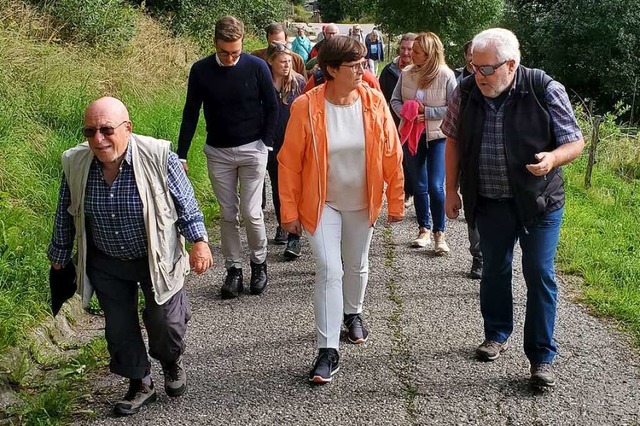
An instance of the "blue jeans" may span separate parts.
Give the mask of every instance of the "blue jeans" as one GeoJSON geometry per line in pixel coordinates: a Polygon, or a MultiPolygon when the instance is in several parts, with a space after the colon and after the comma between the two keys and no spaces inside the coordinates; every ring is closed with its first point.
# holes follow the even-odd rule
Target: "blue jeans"
{"type": "Polygon", "coordinates": [[[414,203],[418,225],[431,230],[430,220],[432,216],[434,232],[445,231],[445,192],[444,188],[445,168],[445,139],[432,140],[426,143],[426,135],[422,134],[416,155],[409,157],[408,163],[413,184],[414,203]]]}
{"type": "Polygon", "coordinates": [[[557,286],[554,270],[554,262],[564,208],[547,213],[536,226],[525,228],[518,220],[514,200],[493,200],[480,197],[477,206],[476,216],[483,262],[483,272],[480,287],[481,310],[484,321],[485,339],[503,343],[513,332],[512,262],[515,243],[519,240],[522,251],[522,269],[527,288],[526,310],[524,332],[524,351],[531,364],[548,363],[552,362],[557,352],[557,348],[553,339],[557,306],[557,286]]]}

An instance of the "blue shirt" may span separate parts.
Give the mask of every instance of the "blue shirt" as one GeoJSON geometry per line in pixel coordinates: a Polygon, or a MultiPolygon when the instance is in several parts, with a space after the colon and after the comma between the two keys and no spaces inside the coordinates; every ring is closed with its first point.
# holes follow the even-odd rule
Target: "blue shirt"
{"type": "MultiPolygon", "coordinates": [[[[137,188],[134,171],[131,162],[131,146],[129,145],[117,176],[112,184],[108,185],[103,177],[100,163],[95,157],[90,167],[86,188],[84,206],[88,240],[106,255],[121,259],[133,259],[146,257],[148,244],[144,219],[142,202],[137,188]]],[[[199,209],[192,187],[176,154],[169,152],[168,163],[168,186],[176,208],[178,217],[177,224],[180,232],[190,242],[207,235],[203,215],[199,209]]],[[[75,235],[75,228],[72,216],[67,210],[71,202],[71,194],[65,177],[63,175],[55,219],[52,240],[48,250],[49,261],[58,264],[66,264],[71,257],[75,235]]]]}

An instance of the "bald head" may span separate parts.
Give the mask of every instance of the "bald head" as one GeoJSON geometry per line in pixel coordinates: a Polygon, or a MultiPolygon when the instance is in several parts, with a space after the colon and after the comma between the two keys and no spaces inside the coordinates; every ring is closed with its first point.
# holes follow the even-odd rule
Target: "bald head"
{"type": "Polygon", "coordinates": [[[121,101],[112,97],[103,97],[91,103],[85,111],[84,120],[84,133],[94,154],[102,164],[119,164],[122,160],[124,154],[128,146],[128,142],[132,127],[127,109],[121,101]]]}
{"type": "Polygon", "coordinates": [[[339,29],[336,24],[330,23],[325,26],[323,31],[324,33],[325,39],[329,39],[337,35],[339,35],[339,29]]]}

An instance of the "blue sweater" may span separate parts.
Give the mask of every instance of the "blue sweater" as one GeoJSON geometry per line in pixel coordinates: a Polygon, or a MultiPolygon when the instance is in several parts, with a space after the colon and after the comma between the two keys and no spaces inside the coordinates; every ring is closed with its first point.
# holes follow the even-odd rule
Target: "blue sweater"
{"type": "Polygon", "coordinates": [[[185,160],[197,126],[201,106],[203,106],[207,132],[206,144],[218,148],[236,147],[261,139],[268,146],[272,146],[278,118],[278,103],[269,68],[262,59],[243,53],[234,67],[223,67],[218,64],[214,54],[193,64],[189,76],[187,94],[178,141],[178,157],[185,160]]]}

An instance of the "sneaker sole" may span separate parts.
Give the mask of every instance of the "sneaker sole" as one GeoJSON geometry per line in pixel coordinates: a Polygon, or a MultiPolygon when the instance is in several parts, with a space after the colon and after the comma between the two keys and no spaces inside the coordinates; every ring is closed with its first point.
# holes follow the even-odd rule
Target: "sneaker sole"
{"type": "Polygon", "coordinates": [[[413,248],[423,248],[428,246],[432,243],[430,241],[424,242],[419,242],[413,241],[410,246],[413,248]]]}
{"type": "Polygon", "coordinates": [[[445,256],[449,254],[449,251],[435,251],[435,255],[440,256],[445,256]]]}
{"type": "Polygon", "coordinates": [[[285,250],[283,254],[284,257],[288,259],[296,259],[301,256],[301,253],[296,254],[296,253],[289,251],[285,250]]]}
{"type": "Polygon", "coordinates": [[[543,380],[537,378],[531,377],[530,382],[532,387],[539,389],[541,389],[552,388],[556,386],[556,381],[551,382],[547,382],[543,380]]]}
{"type": "Polygon", "coordinates": [[[263,287],[263,288],[259,290],[251,288],[250,289],[250,294],[253,295],[260,295],[264,293],[267,290],[268,284],[263,287]]]}
{"type": "Polygon", "coordinates": [[[361,338],[354,341],[348,337],[348,341],[353,344],[363,344],[367,342],[368,338],[368,336],[364,337],[366,338],[361,338]]]}
{"type": "Polygon", "coordinates": [[[120,406],[119,407],[118,402],[114,407],[113,411],[116,416],[125,416],[132,415],[138,413],[143,406],[147,405],[156,401],[157,399],[157,394],[154,390],[154,393],[149,397],[140,405],[134,408],[128,408],[120,406]]]}
{"type": "Polygon", "coordinates": [[[286,245],[287,241],[273,240],[273,244],[276,245],[286,245]]]}
{"type": "Polygon", "coordinates": [[[319,384],[323,384],[330,383],[332,380],[333,375],[334,375],[338,372],[340,368],[339,367],[337,368],[331,372],[331,374],[329,378],[325,378],[317,375],[310,378],[308,380],[312,383],[319,384]]]}
{"type": "Polygon", "coordinates": [[[165,391],[168,396],[174,398],[179,397],[185,394],[187,390],[187,386],[186,384],[181,387],[177,389],[174,389],[165,387],[165,391]]]}

